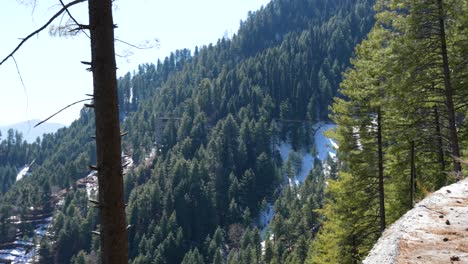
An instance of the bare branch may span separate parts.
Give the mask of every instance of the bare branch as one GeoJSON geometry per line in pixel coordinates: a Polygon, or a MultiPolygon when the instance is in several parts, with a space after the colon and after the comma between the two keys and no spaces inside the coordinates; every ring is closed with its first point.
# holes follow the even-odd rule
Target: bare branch
{"type": "Polygon", "coordinates": [[[70,107],[79,103],[86,101],[93,100],[93,98],[86,98],[88,99],[84,99],[80,100],[68,105],[65,107],[61,109],[57,112],[45,119],[34,126],[34,128],[38,126],[47,121],[61,112],[70,107]]]}
{"type": "Polygon", "coordinates": [[[33,7],[31,13],[31,15],[33,15],[35,11],[36,7],[36,1],[34,0],[33,3],[33,7]]]}
{"type": "Polygon", "coordinates": [[[50,18],[48,22],[41,27],[24,38],[12,52],[0,62],[0,66],[1,65],[16,53],[23,44],[29,39],[35,35],[39,33],[49,26],[51,23],[65,11],[70,7],[79,3],[87,1],[85,0],[76,0],[72,2],[71,2],[66,5],[54,15],[50,18]]]}
{"type": "Polygon", "coordinates": [[[22,76],[19,69],[16,59],[15,59],[13,55],[12,58],[15,64],[17,71],[19,77],[24,90],[24,91],[26,98],[26,109],[28,109],[29,101],[26,87],[22,78],[22,76]]]}
{"type": "Polygon", "coordinates": [[[77,22],[77,20],[73,17],[68,9],[65,5],[62,0],[59,0],[62,5],[63,8],[65,8],[66,12],[70,18],[71,18],[78,27],[77,31],[78,30],[82,31],[89,39],[91,37],[83,30],[85,29],[89,29],[89,26],[84,25],[77,22]]]}
{"type": "Polygon", "coordinates": [[[451,157],[461,163],[466,164],[468,165],[468,160],[464,160],[459,157],[457,157],[453,155],[451,155],[451,157]]]}
{"type": "Polygon", "coordinates": [[[27,7],[32,6],[31,12],[31,16],[33,16],[35,12],[36,6],[36,0],[17,0],[17,1],[19,4],[27,6],[27,7]]]}
{"type": "Polygon", "coordinates": [[[159,47],[159,43],[157,39],[155,39],[156,44],[152,45],[149,45],[149,41],[147,41],[142,45],[138,45],[138,46],[127,42],[119,39],[117,38],[115,38],[115,41],[120,42],[127,45],[137,49],[142,49],[140,50],[147,49],[151,49],[157,47],[159,47]]]}

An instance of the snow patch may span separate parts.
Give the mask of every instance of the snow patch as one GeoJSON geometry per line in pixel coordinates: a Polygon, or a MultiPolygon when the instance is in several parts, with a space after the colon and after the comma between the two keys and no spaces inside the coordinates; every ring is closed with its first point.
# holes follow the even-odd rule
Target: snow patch
{"type": "Polygon", "coordinates": [[[130,105],[133,101],[133,87],[134,86],[130,87],[130,92],[129,101],[130,105]]]}
{"type": "Polygon", "coordinates": [[[322,161],[326,160],[329,155],[333,158],[337,157],[336,156],[336,149],[338,149],[338,147],[337,143],[332,140],[331,139],[326,137],[323,133],[328,130],[335,128],[337,126],[334,124],[327,124],[323,122],[320,122],[313,125],[313,129],[315,130],[314,140],[315,146],[317,153],[316,157],[320,160],[322,161]]]}
{"type": "Polygon", "coordinates": [[[313,168],[314,164],[314,158],[311,153],[306,152],[302,152],[301,154],[302,158],[301,169],[298,174],[294,176],[295,177],[289,179],[289,186],[291,187],[296,186],[300,186],[306,179],[310,172],[313,168]]]}
{"type": "MultiPolygon", "coordinates": [[[[331,172],[331,166],[326,162],[324,162],[322,168],[323,166],[323,174],[326,176],[324,177],[329,177],[331,172]]],[[[326,186],[328,186],[328,182],[326,182],[326,186]]]]}
{"type": "Polygon", "coordinates": [[[87,197],[90,198],[96,198],[93,196],[96,196],[98,192],[98,184],[97,173],[96,171],[92,171],[86,178],[86,187],[87,197]]]}
{"type": "MultiPolygon", "coordinates": [[[[301,161],[301,167],[297,174],[287,180],[284,184],[288,184],[290,188],[301,186],[314,166],[314,159],[317,158],[323,163],[325,173],[329,173],[331,169],[330,165],[326,164],[326,160],[328,156],[332,157],[334,160],[336,157],[336,151],[338,148],[338,144],[334,141],[326,137],[323,132],[336,127],[336,124],[327,124],[323,122],[319,122],[312,126],[315,131],[314,137],[313,137],[316,150],[316,154],[315,156],[307,150],[301,150],[299,153],[301,161]]],[[[268,226],[274,216],[274,202],[269,202],[266,207],[260,211],[258,219],[258,226],[259,226],[262,239],[265,240],[265,234],[268,226]]],[[[291,143],[282,140],[277,146],[278,151],[284,164],[287,161],[293,149],[291,143]]],[[[262,241],[262,249],[263,249],[266,241],[262,241]]],[[[297,198],[301,198],[299,194],[296,194],[297,198]]],[[[271,240],[274,236],[273,234],[270,237],[271,240]]]]}
{"type": "MultiPolygon", "coordinates": [[[[265,252],[265,249],[266,239],[264,239],[261,243],[262,256],[265,252]]],[[[273,241],[274,239],[274,234],[271,234],[269,238],[270,241],[273,241]]]]}
{"type": "Polygon", "coordinates": [[[6,263],[18,263],[16,264],[25,263],[35,263],[37,260],[37,252],[41,246],[39,244],[43,236],[47,235],[47,231],[50,227],[52,223],[52,217],[48,217],[43,220],[41,224],[36,224],[34,232],[37,238],[34,242],[32,238],[25,239],[17,238],[12,244],[16,247],[11,249],[0,249],[0,263],[4,263],[4,261],[9,261],[6,263]]]}
{"type": "Polygon", "coordinates": [[[281,141],[279,146],[279,150],[282,161],[285,162],[287,160],[292,149],[292,145],[289,143],[282,141],[281,141]]]}
{"type": "Polygon", "coordinates": [[[124,165],[123,172],[125,174],[129,172],[127,171],[130,171],[134,165],[134,163],[133,159],[129,156],[125,154],[122,151],[121,158],[121,162],[123,167],[124,165]]]}
{"type": "MultiPolygon", "coordinates": [[[[145,158],[145,162],[148,161],[149,161],[153,160],[156,156],[158,151],[156,148],[152,148],[149,155],[146,157],[145,158]]],[[[158,150],[160,151],[162,150],[160,149],[158,150]]]]}
{"type": "Polygon", "coordinates": [[[258,223],[261,230],[261,232],[260,233],[262,238],[264,238],[266,232],[266,228],[270,223],[275,213],[273,204],[271,202],[267,202],[267,207],[262,210],[261,210],[259,218],[259,223],[258,223]]]}
{"type": "Polygon", "coordinates": [[[361,142],[360,135],[359,131],[360,132],[358,127],[353,127],[352,129],[353,135],[356,140],[356,142],[358,150],[363,150],[362,144],[361,142]]]}
{"type": "Polygon", "coordinates": [[[339,148],[338,144],[334,141],[335,140],[329,139],[330,143],[333,148],[333,149],[337,150],[339,148]]]}
{"type": "Polygon", "coordinates": [[[26,165],[20,169],[16,177],[16,181],[19,181],[20,180],[28,174],[29,170],[30,167],[26,165]]]}

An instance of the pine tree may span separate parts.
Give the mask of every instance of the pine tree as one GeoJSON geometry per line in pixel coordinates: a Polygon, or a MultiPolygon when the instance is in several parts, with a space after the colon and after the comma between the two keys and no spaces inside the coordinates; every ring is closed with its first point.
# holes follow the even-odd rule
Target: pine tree
{"type": "Polygon", "coordinates": [[[203,264],[205,263],[202,256],[199,252],[197,248],[194,249],[189,251],[184,257],[182,262],[180,263],[185,264],[203,264]]]}
{"type": "Polygon", "coordinates": [[[346,263],[360,263],[366,252],[384,229],[386,225],[384,175],[384,126],[386,118],[385,111],[385,89],[386,85],[384,81],[386,77],[385,66],[387,54],[389,50],[385,45],[387,35],[383,28],[374,27],[367,40],[360,44],[356,49],[357,58],[353,60],[354,68],[345,74],[345,79],[341,86],[341,92],[347,100],[336,98],[332,108],[334,120],[338,126],[335,136],[340,145],[340,161],[346,166],[341,169],[337,183],[328,189],[328,197],[323,213],[327,220],[314,243],[313,258],[308,262],[317,263],[336,262],[340,259],[346,263]],[[327,252],[326,247],[331,247],[327,252]]]}
{"type": "MultiPolygon", "coordinates": [[[[455,49],[448,45],[456,46],[452,39],[456,34],[455,23],[449,22],[457,17],[455,10],[462,8],[461,2],[437,0],[429,1],[391,1],[381,9],[390,11],[382,12],[382,22],[386,24],[393,23],[395,32],[401,32],[397,35],[399,42],[394,41],[394,53],[397,60],[396,64],[405,71],[400,75],[401,79],[395,79],[394,87],[398,87],[400,98],[407,102],[404,98],[413,98],[407,106],[424,110],[413,113],[418,114],[420,119],[437,115],[435,123],[444,124],[444,131],[438,131],[435,127],[432,134],[438,133],[450,143],[442,148],[449,150],[452,156],[457,157],[461,155],[460,150],[457,125],[454,118],[457,110],[464,106],[459,95],[464,93],[462,87],[455,83],[465,78],[453,78],[451,68],[457,68],[451,66],[451,60],[458,61],[460,54],[448,52],[455,49]],[[431,113],[436,108],[438,113],[431,113]]],[[[456,158],[452,158],[453,164],[453,170],[457,173],[461,172],[461,167],[456,158]]]]}
{"type": "MultiPolygon", "coordinates": [[[[458,96],[465,92],[458,85],[454,86],[450,63],[451,59],[455,60],[457,66],[464,64],[457,59],[464,53],[452,41],[458,34],[453,26],[459,22],[446,22],[457,17],[454,7],[462,10],[463,5],[458,2],[437,0],[419,1],[378,1],[377,8],[380,12],[377,16],[377,22],[366,40],[357,47],[352,71],[347,72],[340,89],[345,98],[336,98],[332,108],[334,120],[338,125],[335,137],[340,144],[339,155],[341,165],[337,181],[331,181],[326,195],[327,201],[322,212],[326,220],[310,249],[307,263],[325,263],[329,262],[360,263],[387,222],[393,222],[413,204],[413,188],[417,185],[416,194],[419,198],[426,189],[432,190],[446,183],[442,176],[447,167],[447,152],[459,154],[458,130],[453,120],[454,113],[461,113],[465,107],[458,96]]],[[[452,158],[454,172],[462,171],[456,160],[452,158]]]]}

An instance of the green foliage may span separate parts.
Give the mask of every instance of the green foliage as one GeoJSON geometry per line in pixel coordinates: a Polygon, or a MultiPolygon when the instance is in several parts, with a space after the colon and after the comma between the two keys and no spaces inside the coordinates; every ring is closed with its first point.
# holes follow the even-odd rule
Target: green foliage
{"type": "Polygon", "coordinates": [[[383,207],[387,213],[387,223],[391,223],[412,207],[414,202],[410,197],[422,198],[428,193],[456,180],[451,171],[457,172],[457,160],[453,158],[450,166],[450,155],[457,152],[457,145],[466,147],[466,118],[461,116],[468,110],[465,102],[466,89],[459,85],[460,81],[466,82],[466,70],[460,70],[459,66],[466,67],[466,63],[458,59],[467,56],[466,49],[459,49],[459,41],[466,41],[465,28],[456,26],[466,22],[466,14],[461,17],[459,10],[466,8],[466,4],[459,1],[417,1],[395,0],[379,2],[376,7],[378,11],[376,24],[366,39],[356,49],[356,57],[352,62],[354,67],[346,73],[341,88],[344,98],[336,98],[332,108],[334,121],[339,125],[333,136],[340,144],[339,154],[340,164],[337,181],[331,181],[327,190],[325,207],[321,212],[324,217],[323,226],[310,248],[306,263],[360,263],[380,235],[379,220],[382,216],[378,197],[385,196],[383,207]],[[379,165],[383,168],[385,189],[380,191],[377,187],[379,165]],[[410,186],[410,175],[416,176],[416,185],[410,186]],[[383,148],[383,156],[379,157],[379,147],[383,148]],[[460,116],[455,123],[453,116],[460,116]],[[411,158],[414,144],[414,160],[411,158]],[[412,187],[417,191],[411,195],[412,187]],[[378,133],[382,138],[379,142],[378,133]]]}
{"type": "Polygon", "coordinates": [[[188,251],[184,257],[182,262],[180,263],[185,264],[203,264],[205,263],[202,256],[199,252],[198,249],[195,248],[195,249],[188,251]]]}
{"type": "Polygon", "coordinates": [[[40,245],[40,247],[38,252],[39,256],[39,263],[43,264],[52,263],[53,263],[53,249],[51,246],[50,240],[46,237],[45,237],[41,240],[40,245]]]}
{"type": "MultiPolygon", "coordinates": [[[[89,206],[86,191],[69,192],[64,199],[64,203],[57,214],[52,227],[54,235],[53,240],[56,241],[56,245],[52,250],[46,247],[40,257],[46,259],[52,254],[59,263],[80,263],[83,261],[90,263],[86,259],[86,253],[91,253],[92,249],[92,239],[90,235],[92,231],[97,229],[97,222],[96,222],[98,211],[93,207],[89,206]]],[[[48,241],[47,236],[42,239],[48,241]]]]}
{"type": "Polygon", "coordinates": [[[301,187],[286,187],[276,201],[274,207],[276,213],[270,225],[272,234],[271,236],[267,233],[265,236],[265,250],[264,261],[267,263],[304,263],[308,253],[308,245],[314,238],[319,228],[319,216],[318,211],[322,208],[324,201],[323,195],[326,176],[320,163],[316,164],[301,187]]]}
{"type": "Polygon", "coordinates": [[[0,198],[3,193],[7,192],[16,181],[16,177],[20,169],[24,166],[32,162],[36,157],[40,148],[40,144],[37,142],[30,144],[23,140],[23,136],[20,132],[9,129],[3,140],[0,132],[0,198]]]}

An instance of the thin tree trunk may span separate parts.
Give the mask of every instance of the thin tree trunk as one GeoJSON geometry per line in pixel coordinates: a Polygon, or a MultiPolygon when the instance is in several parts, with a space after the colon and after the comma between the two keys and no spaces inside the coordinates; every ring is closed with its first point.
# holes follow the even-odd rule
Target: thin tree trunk
{"type": "Polygon", "coordinates": [[[443,5],[442,0],[437,0],[439,15],[438,13],[439,20],[441,48],[441,53],[443,61],[444,82],[445,88],[446,105],[448,114],[448,123],[449,130],[450,140],[453,158],[454,168],[455,173],[461,173],[461,163],[456,159],[461,157],[460,152],[455,122],[455,115],[453,97],[453,90],[451,82],[450,70],[449,65],[447,48],[446,39],[444,15],[443,5]]]}
{"type": "Polygon", "coordinates": [[[445,161],[443,145],[441,129],[440,118],[437,106],[434,106],[434,119],[436,132],[437,148],[438,161],[440,165],[440,175],[442,176],[439,176],[440,180],[438,184],[439,184],[439,188],[446,184],[446,182],[444,174],[446,166],[445,161]]]}
{"type": "Polygon", "coordinates": [[[380,230],[382,233],[385,229],[386,225],[385,213],[384,190],[384,175],[383,160],[382,125],[382,120],[381,111],[380,106],[377,112],[377,126],[378,160],[378,178],[379,182],[378,186],[379,192],[379,207],[380,219],[380,230]]]}
{"type": "Polygon", "coordinates": [[[99,194],[100,218],[101,259],[103,264],[119,264],[128,263],[128,248],[122,174],[121,157],[121,145],[118,104],[114,42],[114,27],[112,13],[112,0],[89,0],[89,13],[91,40],[92,65],[94,92],[94,104],[96,124],[96,139],[99,194]]]}
{"type": "Polygon", "coordinates": [[[414,205],[415,184],[415,145],[414,141],[411,141],[411,163],[410,168],[411,166],[410,184],[410,209],[412,209],[414,205]]]}

